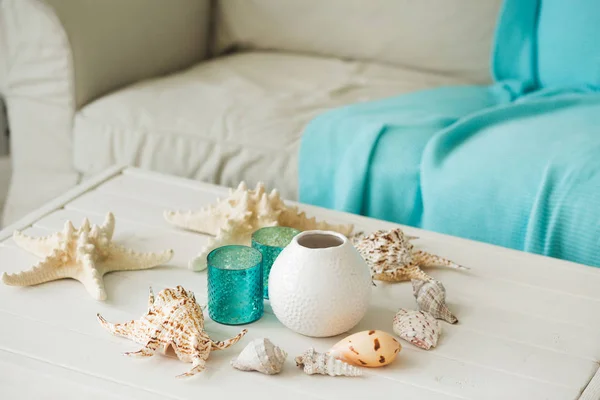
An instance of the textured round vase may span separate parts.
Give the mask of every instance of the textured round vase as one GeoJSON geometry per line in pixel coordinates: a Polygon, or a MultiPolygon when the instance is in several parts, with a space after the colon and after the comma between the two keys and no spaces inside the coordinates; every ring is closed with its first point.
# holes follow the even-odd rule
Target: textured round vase
{"type": "Polygon", "coordinates": [[[288,246],[282,251],[273,264],[269,278],[269,296],[272,308],[279,321],[294,332],[313,337],[327,337],[337,335],[352,329],[364,316],[369,306],[372,282],[369,269],[363,259],[344,235],[328,231],[306,231],[294,237],[288,246]]]}

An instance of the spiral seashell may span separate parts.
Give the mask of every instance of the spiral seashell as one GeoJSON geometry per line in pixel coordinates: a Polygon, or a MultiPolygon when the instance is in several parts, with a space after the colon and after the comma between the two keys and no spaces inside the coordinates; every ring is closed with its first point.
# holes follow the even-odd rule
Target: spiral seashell
{"type": "Polygon", "coordinates": [[[235,368],[244,371],[257,371],[269,375],[278,374],[282,370],[287,354],[284,350],[274,345],[268,338],[262,339],[255,339],[247,345],[237,358],[231,361],[231,365],[235,368]]]}
{"type": "Polygon", "coordinates": [[[301,355],[295,358],[297,366],[302,367],[305,373],[309,375],[317,374],[333,376],[362,376],[362,370],[358,368],[337,359],[328,353],[317,353],[314,348],[310,348],[301,355]]]}
{"type": "Polygon", "coordinates": [[[423,268],[437,266],[464,270],[468,268],[436,255],[423,251],[415,249],[411,241],[417,238],[406,235],[401,229],[397,228],[388,231],[380,230],[365,236],[356,235],[353,240],[354,245],[370,267],[373,279],[390,282],[399,282],[414,279],[429,281],[434,279],[421,269],[423,268]]]}
{"type": "Polygon", "coordinates": [[[434,280],[430,281],[412,280],[413,292],[417,302],[419,310],[427,312],[437,319],[442,319],[452,324],[458,323],[458,319],[452,313],[448,308],[446,304],[446,292],[444,287],[441,282],[434,280]]]}
{"type": "Polygon", "coordinates": [[[393,324],[393,330],[399,337],[407,341],[420,348],[427,350],[436,346],[441,332],[441,325],[431,314],[421,311],[406,310],[401,308],[394,317],[393,324]]]}
{"type": "Polygon", "coordinates": [[[166,349],[174,343],[179,344],[176,354],[179,359],[184,362],[192,363],[192,369],[177,377],[189,377],[204,371],[207,359],[212,351],[226,349],[237,343],[248,332],[244,328],[237,336],[223,341],[213,341],[204,330],[204,318],[201,306],[197,304],[194,293],[179,286],[175,288],[168,288],[160,291],[156,296],[150,287],[148,301],[148,310],[140,319],[116,324],[110,323],[97,313],[97,319],[102,326],[114,335],[124,337],[143,344],[139,351],[124,353],[129,356],[146,357],[154,355],[160,347],[166,349]]]}

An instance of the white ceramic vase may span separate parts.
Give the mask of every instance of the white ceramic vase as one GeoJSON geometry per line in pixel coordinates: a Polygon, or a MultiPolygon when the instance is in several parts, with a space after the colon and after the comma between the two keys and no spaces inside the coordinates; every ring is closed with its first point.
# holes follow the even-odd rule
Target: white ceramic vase
{"type": "Polygon", "coordinates": [[[288,328],[303,335],[315,337],[326,337],[340,334],[353,328],[364,316],[369,306],[372,283],[369,268],[347,238],[343,235],[328,231],[307,231],[297,235],[275,260],[269,276],[269,297],[272,308],[278,319],[288,328]]]}

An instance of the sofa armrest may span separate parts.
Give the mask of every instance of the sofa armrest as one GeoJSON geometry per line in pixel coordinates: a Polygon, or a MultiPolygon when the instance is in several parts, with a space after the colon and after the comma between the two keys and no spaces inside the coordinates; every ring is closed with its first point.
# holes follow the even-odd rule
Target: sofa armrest
{"type": "Polygon", "coordinates": [[[114,0],[42,0],[50,6],[60,21],[71,47],[75,77],[75,106],[79,108],[94,99],[116,89],[140,80],[173,72],[195,64],[206,56],[209,40],[210,0],[114,0]]]}
{"type": "Polygon", "coordinates": [[[75,112],[94,99],[133,82],[182,69],[201,60],[207,54],[211,0],[1,0],[0,6],[0,86],[6,102],[11,138],[10,142],[13,171],[11,186],[4,213],[5,222],[9,222],[65,191],[78,182],[79,176],[73,165],[72,131],[75,112]]]}

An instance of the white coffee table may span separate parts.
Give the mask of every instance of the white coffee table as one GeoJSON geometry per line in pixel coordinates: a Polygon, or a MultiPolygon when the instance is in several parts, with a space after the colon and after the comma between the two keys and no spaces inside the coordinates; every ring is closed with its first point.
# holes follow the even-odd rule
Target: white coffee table
{"type": "MultiPolygon", "coordinates": [[[[138,344],[109,335],[95,320],[97,311],[114,323],[137,318],[146,310],[148,286],[156,290],[181,285],[194,291],[200,303],[206,303],[206,274],[189,271],[186,264],[198,251],[207,237],[175,229],[162,219],[164,209],[196,209],[226,194],[226,188],[129,168],[114,168],[0,232],[0,271],[15,272],[32,267],[37,258],[16,247],[11,238],[13,229],[24,229],[27,234],[44,235],[61,229],[68,218],[78,225],[85,216],[99,224],[109,210],[117,217],[115,240],[140,252],[173,248],[176,254],[170,265],[145,271],[112,273],[105,277],[108,299],[105,303],[93,300],[78,281],[62,280],[28,288],[11,287],[0,284],[0,399],[99,399],[122,398],[159,399],[367,399],[600,399],[600,269],[570,263],[411,228],[404,230],[419,237],[419,246],[473,268],[467,273],[443,269],[428,270],[446,285],[450,307],[461,321],[453,326],[443,322],[444,333],[436,349],[423,351],[405,342],[396,363],[384,368],[367,370],[362,378],[336,378],[304,375],[292,359],[310,346],[324,352],[340,338],[316,339],[301,336],[281,326],[267,305],[263,319],[247,326],[249,333],[241,343],[225,351],[212,353],[204,373],[183,381],[174,377],[189,369],[189,365],[163,355],[140,360],[120,355],[125,351],[138,350],[138,344]],[[284,371],[276,377],[234,370],[228,363],[253,338],[267,337],[290,353],[284,371]]],[[[374,289],[371,310],[355,330],[380,329],[391,332],[391,321],[398,307],[415,308],[410,282],[399,284],[380,284],[374,289]]],[[[307,212],[332,222],[353,222],[359,230],[387,229],[398,225],[372,219],[306,206],[307,212]]],[[[221,325],[207,319],[206,328],[212,338],[229,338],[241,328],[221,325]]]]}

